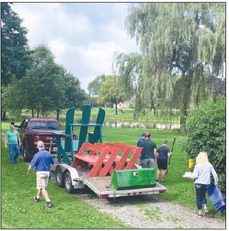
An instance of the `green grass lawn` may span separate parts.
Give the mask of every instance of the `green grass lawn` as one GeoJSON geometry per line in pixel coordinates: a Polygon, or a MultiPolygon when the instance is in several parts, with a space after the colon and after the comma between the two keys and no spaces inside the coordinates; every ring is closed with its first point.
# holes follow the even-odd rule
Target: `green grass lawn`
{"type": "MultiPolygon", "coordinates": [[[[35,174],[34,170],[31,175],[26,175],[27,165],[20,159],[18,164],[11,166],[8,163],[8,152],[2,144],[2,228],[7,229],[121,229],[128,228],[110,216],[106,214],[99,212],[91,206],[80,200],[76,194],[67,194],[64,189],[60,188],[52,181],[49,182],[48,191],[55,206],[50,209],[44,208],[44,200],[38,203],[34,203],[32,199],[36,193],[35,174]]],[[[164,139],[168,139],[170,148],[174,137],[176,137],[176,141],[166,181],[163,185],[168,188],[168,192],[158,195],[158,197],[187,207],[196,210],[196,202],[193,180],[181,177],[188,169],[186,155],[181,147],[182,143],[186,141],[187,137],[174,131],[156,130],[158,129],[148,130],[143,130],[139,128],[114,128],[104,127],[103,132],[105,135],[103,142],[120,142],[133,145],[136,145],[138,139],[143,131],[150,131],[153,139],[159,147],[164,139]]],[[[209,213],[210,215],[224,218],[225,214],[216,213],[209,201],[209,213]]],[[[2,125],[2,132],[5,132],[9,124],[4,122],[2,125]]]]}
{"type": "MultiPolygon", "coordinates": [[[[31,199],[36,195],[37,189],[36,191],[35,171],[32,171],[32,175],[27,175],[26,173],[28,166],[20,157],[18,164],[11,166],[8,163],[8,150],[4,148],[3,142],[2,144],[2,169],[1,173],[2,179],[2,195],[2,223],[1,228],[6,229],[120,229],[129,228],[105,213],[98,212],[95,208],[91,206],[79,199],[77,194],[67,194],[63,188],[59,188],[54,181],[49,180],[48,191],[55,206],[50,209],[44,207],[45,203],[44,199],[37,203],[36,203],[31,199]]],[[[9,123],[2,123],[2,132],[5,132],[9,123]]]]}

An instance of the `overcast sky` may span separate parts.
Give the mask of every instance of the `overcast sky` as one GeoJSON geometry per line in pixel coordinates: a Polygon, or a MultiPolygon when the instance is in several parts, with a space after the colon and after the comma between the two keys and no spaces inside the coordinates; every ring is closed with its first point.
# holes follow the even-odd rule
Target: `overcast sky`
{"type": "Polygon", "coordinates": [[[23,21],[22,25],[28,29],[27,37],[29,41],[29,45],[33,49],[39,45],[44,44],[51,50],[55,58],[56,63],[63,65],[65,69],[79,78],[83,89],[87,91],[88,83],[101,74],[109,75],[113,74],[112,69],[112,59],[115,51],[128,53],[137,51],[136,41],[131,39],[125,28],[125,19],[128,14],[129,6],[134,3],[44,3],[23,3],[13,3],[12,8],[19,16],[23,21]]]}

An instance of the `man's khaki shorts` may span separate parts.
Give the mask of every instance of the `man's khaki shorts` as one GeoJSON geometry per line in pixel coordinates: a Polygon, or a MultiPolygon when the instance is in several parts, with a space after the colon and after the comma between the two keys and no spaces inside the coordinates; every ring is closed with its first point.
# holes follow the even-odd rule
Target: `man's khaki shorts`
{"type": "Polygon", "coordinates": [[[37,170],[36,175],[37,189],[43,189],[47,187],[48,183],[49,175],[50,175],[49,171],[38,171],[37,170]]]}

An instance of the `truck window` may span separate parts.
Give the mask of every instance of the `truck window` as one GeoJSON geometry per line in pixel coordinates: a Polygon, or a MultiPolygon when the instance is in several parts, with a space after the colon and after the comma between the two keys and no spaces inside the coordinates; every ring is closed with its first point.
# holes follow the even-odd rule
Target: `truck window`
{"type": "Polygon", "coordinates": [[[30,121],[29,128],[34,129],[44,129],[59,130],[60,128],[59,129],[59,124],[55,121],[30,121]]]}

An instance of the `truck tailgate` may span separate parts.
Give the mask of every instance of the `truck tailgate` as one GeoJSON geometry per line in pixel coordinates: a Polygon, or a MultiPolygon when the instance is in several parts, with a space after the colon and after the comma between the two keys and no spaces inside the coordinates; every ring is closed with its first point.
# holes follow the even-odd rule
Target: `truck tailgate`
{"type": "Polygon", "coordinates": [[[98,196],[103,197],[112,197],[112,198],[124,196],[144,195],[145,194],[154,194],[163,193],[167,191],[167,188],[166,188],[158,183],[156,183],[155,187],[133,188],[131,189],[119,190],[115,190],[110,187],[109,187],[111,180],[111,176],[107,176],[105,177],[87,177],[83,178],[83,183],[86,185],[98,195],[98,196]]]}

